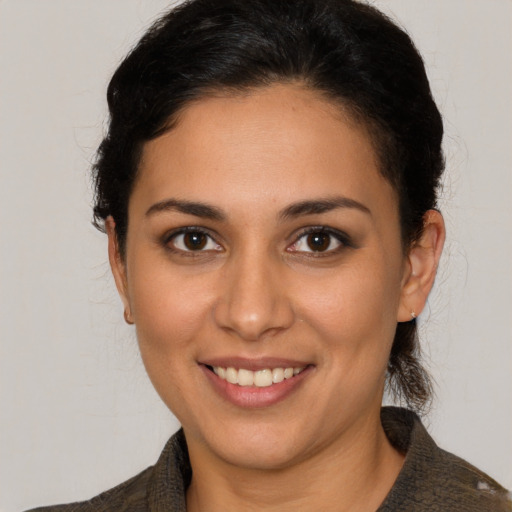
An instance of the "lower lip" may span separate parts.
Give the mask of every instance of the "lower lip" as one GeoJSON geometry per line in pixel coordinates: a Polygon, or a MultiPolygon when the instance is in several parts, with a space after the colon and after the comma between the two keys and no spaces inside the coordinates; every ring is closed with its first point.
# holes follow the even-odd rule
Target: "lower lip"
{"type": "Polygon", "coordinates": [[[273,384],[267,387],[245,386],[240,386],[236,384],[232,384],[219,377],[204,365],[200,365],[200,367],[216,391],[225,399],[236,406],[244,408],[261,408],[270,406],[279,403],[297,390],[313,369],[313,366],[308,366],[300,373],[279,383],[273,384]]]}

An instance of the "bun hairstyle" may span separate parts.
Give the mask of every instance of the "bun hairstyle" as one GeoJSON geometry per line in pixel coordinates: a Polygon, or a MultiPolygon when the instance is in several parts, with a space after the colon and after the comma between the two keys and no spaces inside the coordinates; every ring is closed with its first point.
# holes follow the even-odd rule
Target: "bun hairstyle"
{"type": "MultiPolygon", "coordinates": [[[[299,83],[337,104],[367,130],[379,158],[381,174],[394,186],[398,199],[404,253],[421,233],[425,211],[436,207],[437,193],[444,162],[441,146],[443,131],[442,118],[433,100],[422,59],[408,35],[380,11],[366,4],[351,0],[190,0],[167,13],[152,26],[116,70],[108,87],[109,129],[99,148],[93,171],[95,186],[94,225],[104,230],[104,220],[110,215],[114,218],[121,254],[124,255],[128,218],[128,202],[137,177],[140,156],[144,144],[172,128],[179,112],[191,102],[212,94],[237,94],[278,83],[299,83]]],[[[416,324],[414,320],[398,324],[388,366],[388,386],[397,398],[419,412],[427,406],[431,397],[430,379],[419,362],[416,324]]]]}

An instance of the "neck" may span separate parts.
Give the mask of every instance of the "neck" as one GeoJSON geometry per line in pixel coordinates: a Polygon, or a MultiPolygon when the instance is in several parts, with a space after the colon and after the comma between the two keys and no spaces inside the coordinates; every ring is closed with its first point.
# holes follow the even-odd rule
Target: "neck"
{"type": "Polygon", "coordinates": [[[302,511],[373,512],[379,507],[391,488],[403,464],[404,457],[391,446],[382,428],[379,418],[376,424],[373,418],[337,439],[310,458],[284,468],[272,470],[261,470],[250,468],[241,468],[219,460],[204,452],[204,447],[190,443],[189,448],[194,477],[187,492],[187,511],[192,512],[236,510],[274,512],[302,511]]]}

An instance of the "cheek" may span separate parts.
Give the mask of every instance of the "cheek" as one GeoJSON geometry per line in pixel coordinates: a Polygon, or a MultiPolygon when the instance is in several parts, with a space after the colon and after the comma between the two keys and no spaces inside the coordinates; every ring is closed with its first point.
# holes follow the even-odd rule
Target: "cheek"
{"type": "Polygon", "coordinates": [[[326,370],[327,377],[325,387],[331,391],[325,394],[326,399],[333,402],[329,406],[333,415],[354,413],[380,402],[391,348],[394,337],[400,292],[400,281],[398,277],[392,280],[379,261],[374,264],[355,267],[332,278],[311,297],[308,324],[320,339],[324,350],[320,351],[321,357],[321,364],[326,370]]]}
{"type": "Polygon", "coordinates": [[[137,337],[141,356],[148,375],[154,387],[164,402],[182,422],[190,413],[185,398],[200,388],[197,372],[197,346],[193,341],[198,338],[208,338],[209,309],[206,303],[209,299],[205,289],[200,290],[193,284],[200,280],[192,280],[159,271],[157,266],[144,267],[144,273],[138,274],[134,270],[131,277],[130,290],[137,337]]]}
{"type": "Polygon", "coordinates": [[[301,310],[315,330],[321,334],[322,338],[330,343],[333,350],[342,351],[347,356],[355,357],[359,354],[365,353],[387,358],[394,335],[401,288],[399,273],[391,271],[384,258],[361,258],[357,264],[340,269],[324,279],[312,282],[307,295],[302,295],[301,310]]]}
{"type": "Polygon", "coordinates": [[[158,262],[147,264],[143,261],[134,261],[130,278],[130,297],[141,352],[157,352],[159,356],[172,355],[174,351],[188,348],[190,339],[208,324],[210,296],[206,279],[184,275],[178,272],[171,273],[166,265],[158,262]]]}

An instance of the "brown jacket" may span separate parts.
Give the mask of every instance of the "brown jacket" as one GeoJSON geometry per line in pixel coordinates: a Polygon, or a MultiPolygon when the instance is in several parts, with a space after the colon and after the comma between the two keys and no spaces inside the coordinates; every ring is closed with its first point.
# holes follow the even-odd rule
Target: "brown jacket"
{"type": "MultiPolygon", "coordinates": [[[[393,487],[377,512],[508,512],[512,511],[511,495],[492,479],[465,461],[437,447],[415,414],[405,409],[384,407],[381,414],[382,423],[389,439],[395,447],[406,454],[405,463],[393,487]]],[[[31,512],[186,512],[185,492],[192,475],[184,434],[181,429],[167,443],[157,463],[120,485],[84,502],[39,508],[31,512]]]]}

